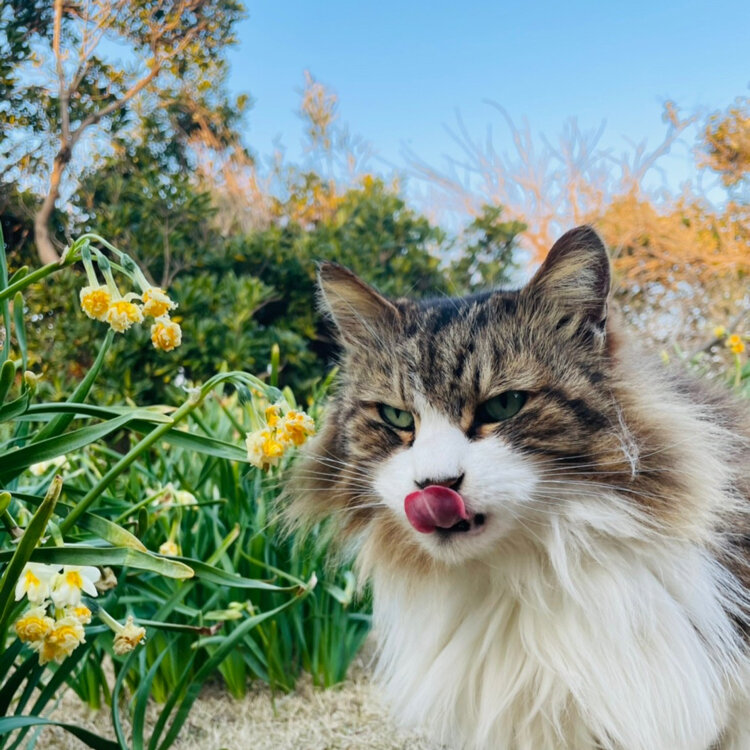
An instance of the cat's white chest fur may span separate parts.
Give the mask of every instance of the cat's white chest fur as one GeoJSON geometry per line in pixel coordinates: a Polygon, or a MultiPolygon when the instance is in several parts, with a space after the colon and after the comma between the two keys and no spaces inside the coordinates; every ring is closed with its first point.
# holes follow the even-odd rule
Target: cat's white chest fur
{"type": "MultiPolygon", "coordinates": [[[[727,717],[743,696],[737,692],[746,663],[734,627],[719,599],[717,579],[725,574],[706,554],[665,544],[659,551],[643,552],[589,540],[594,546],[585,553],[559,560],[519,552],[497,557],[498,570],[477,563],[433,573],[416,586],[413,577],[394,575],[394,571],[373,571],[376,631],[380,645],[379,677],[396,717],[405,724],[424,727],[436,741],[453,748],[530,750],[709,750],[727,726],[727,717]]],[[[721,747],[744,748],[749,736],[732,740],[725,736],[721,747]]]]}

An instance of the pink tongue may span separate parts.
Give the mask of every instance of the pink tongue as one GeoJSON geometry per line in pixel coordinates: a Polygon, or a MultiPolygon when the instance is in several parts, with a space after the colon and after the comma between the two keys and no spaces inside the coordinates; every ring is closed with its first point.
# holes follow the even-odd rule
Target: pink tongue
{"type": "Polygon", "coordinates": [[[432,533],[437,528],[449,528],[468,517],[462,497],[455,491],[441,485],[431,485],[420,491],[413,492],[406,496],[404,503],[406,516],[414,528],[421,533],[432,533]]]}

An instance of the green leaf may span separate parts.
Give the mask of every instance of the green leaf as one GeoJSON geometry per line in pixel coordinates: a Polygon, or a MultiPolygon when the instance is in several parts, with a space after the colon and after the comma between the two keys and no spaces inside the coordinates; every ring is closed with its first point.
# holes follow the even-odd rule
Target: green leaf
{"type": "Polygon", "coordinates": [[[235,444],[204,436],[174,429],[167,432],[162,436],[163,440],[174,446],[183,448],[200,453],[243,463],[247,463],[247,451],[235,444]]]}
{"type": "MultiPolygon", "coordinates": [[[[5,330],[2,352],[2,359],[6,360],[10,351],[11,329],[10,310],[8,297],[2,299],[2,308],[3,322],[5,330]]],[[[5,291],[8,286],[8,271],[4,239],[1,226],[0,229],[0,292],[5,291]]]]}
{"type": "Polygon", "coordinates": [[[165,705],[154,728],[148,750],[167,750],[174,741],[205,681],[224,659],[249,632],[258,625],[299,601],[302,597],[296,597],[273,609],[248,618],[227,636],[219,646],[194,674],[186,668],[165,705]],[[160,743],[159,740],[171,713],[180,697],[181,702],[167,734],[160,743]]]}
{"type": "MultiPolygon", "coordinates": [[[[147,548],[143,544],[138,537],[117,524],[93,513],[87,512],[78,520],[78,525],[90,531],[100,538],[116,547],[120,546],[127,547],[146,552],[147,548]]],[[[25,493],[13,492],[12,495],[17,499],[38,506],[43,500],[38,496],[25,493]]],[[[56,507],[56,515],[64,517],[73,509],[74,505],[59,500],[56,507]]]]}
{"type": "Polygon", "coordinates": [[[283,587],[263,581],[255,579],[244,578],[238,575],[220,569],[200,561],[185,557],[171,559],[180,560],[191,567],[194,571],[198,581],[219,586],[247,589],[258,589],[272,591],[297,591],[301,588],[296,585],[283,587]]]}
{"type": "Polygon", "coordinates": [[[43,535],[54,510],[55,505],[61,491],[62,479],[57,475],[52,481],[42,503],[32,518],[24,532],[15,550],[1,553],[9,559],[9,563],[0,579],[0,644],[4,644],[7,627],[7,621],[15,602],[14,590],[19,577],[24,567],[34,554],[36,546],[43,535]]]}
{"type": "MultiPolygon", "coordinates": [[[[35,549],[28,559],[35,562],[64,565],[121,566],[150,571],[171,578],[184,579],[193,577],[194,573],[191,567],[180,561],[159,556],[152,553],[125,547],[102,547],[68,545],[61,547],[46,547],[35,549]]],[[[11,553],[3,550],[0,554],[0,563],[10,558],[11,553]]]]}
{"type": "Polygon", "coordinates": [[[128,424],[133,419],[132,414],[125,414],[120,417],[95,425],[84,427],[57,437],[50,438],[17,450],[8,451],[0,459],[0,480],[5,481],[20,474],[23,470],[32,464],[47,460],[76,451],[85,446],[97,441],[128,424]]]}
{"type": "Polygon", "coordinates": [[[26,334],[24,320],[24,303],[23,296],[20,291],[15,294],[13,305],[13,311],[14,325],[16,333],[16,338],[21,355],[23,370],[27,370],[28,358],[26,334]]]}
{"type": "Polygon", "coordinates": [[[0,369],[0,408],[4,403],[5,399],[14,381],[16,370],[16,366],[12,359],[5,360],[5,361],[0,369]]]}
{"type": "Polygon", "coordinates": [[[82,741],[87,745],[95,750],[121,750],[120,746],[115,742],[108,740],[75,725],[35,716],[16,716],[0,718],[0,735],[8,734],[18,729],[33,726],[59,726],[82,741]]]}
{"type": "Polygon", "coordinates": [[[0,407],[0,422],[7,421],[25,413],[29,405],[30,395],[29,391],[26,391],[25,393],[16,399],[0,407]]]}
{"type": "MultiPolygon", "coordinates": [[[[109,329],[101,346],[96,359],[85,376],[76,388],[68,400],[69,404],[84,402],[101,368],[114,336],[114,331],[109,329]]],[[[37,443],[48,438],[61,434],[74,418],[75,414],[60,414],[46,425],[34,438],[33,443],[37,443]]]]}
{"type": "Polygon", "coordinates": [[[105,420],[120,417],[126,414],[130,414],[139,431],[147,431],[152,428],[153,424],[171,423],[171,418],[163,413],[160,407],[152,409],[145,407],[134,408],[127,406],[102,406],[87,404],[78,404],[70,402],[60,402],[56,403],[50,402],[29,405],[25,418],[37,421],[36,415],[51,414],[72,414],[74,418],[93,417],[105,420]]]}

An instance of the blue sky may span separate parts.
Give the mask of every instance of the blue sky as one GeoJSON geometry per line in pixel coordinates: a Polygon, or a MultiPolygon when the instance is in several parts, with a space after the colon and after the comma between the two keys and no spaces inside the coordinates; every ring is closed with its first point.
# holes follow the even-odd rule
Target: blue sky
{"type": "MultiPolygon", "coordinates": [[[[527,117],[533,129],[555,137],[566,119],[575,115],[583,127],[592,128],[606,120],[605,144],[625,149],[624,137],[657,143],[663,135],[662,102],[671,97],[685,110],[725,108],[736,96],[747,93],[750,80],[750,1],[726,0],[719,2],[589,2],[453,2],[395,1],[365,2],[333,0],[273,2],[247,1],[249,16],[238,29],[239,45],[230,53],[232,90],[249,93],[256,102],[247,119],[247,142],[258,155],[268,154],[279,137],[293,157],[299,152],[300,124],[296,112],[305,69],[339,95],[341,119],[369,142],[383,159],[400,167],[405,144],[433,163],[440,163],[443,154],[456,152],[445,129],[459,110],[470,131],[480,137],[492,122],[500,148],[508,138],[486,99],[497,101],[517,120],[527,117]]],[[[675,183],[689,174],[689,150],[680,148],[666,164],[675,183]]]]}

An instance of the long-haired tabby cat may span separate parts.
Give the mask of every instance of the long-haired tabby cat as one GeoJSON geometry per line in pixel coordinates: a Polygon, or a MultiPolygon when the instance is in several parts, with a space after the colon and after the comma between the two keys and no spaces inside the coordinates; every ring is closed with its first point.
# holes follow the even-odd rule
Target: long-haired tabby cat
{"type": "Polygon", "coordinates": [[[750,418],[737,399],[665,370],[636,351],[607,307],[611,271],[605,249],[594,230],[582,226],[560,238],[533,279],[520,291],[496,291],[460,299],[388,300],[342,267],[326,263],[320,270],[321,299],[338,330],[343,348],[341,381],[320,433],[296,468],[288,515],[300,527],[330,517],[340,538],[355,550],[360,571],[372,583],[379,654],[377,673],[397,719],[421,727],[447,747],[501,750],[750,750],[750,676],[747,560],[750,549],[750,418]]]}

